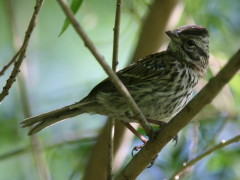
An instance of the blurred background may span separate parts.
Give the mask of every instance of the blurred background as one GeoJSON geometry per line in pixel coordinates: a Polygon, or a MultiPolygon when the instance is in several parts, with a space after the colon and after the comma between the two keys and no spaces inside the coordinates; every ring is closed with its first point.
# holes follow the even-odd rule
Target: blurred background
{"type": "MultiPolygon", "coordinates": [[[[52,0],[44,1],[37,23],[30,41],[20,73],[9,94],[0,105],[0,179],[20,180],[47,179],[92,179],[94,175],[100,179],[105,176],[103,155],[96,152],[106,153],[104,144],[97,145],[106,125],[107,116],[85,114],[67,120],[45,129],[32,138],[27,137],[27,129],[20,128],[20,123],[24,118],[56,109],[80,100],[99,82],[107,77],[104,71],[84,45],[71,26],[60,36],[59,36],[65,17],[57,2],[52,0]],[[97,168],[91,168],[91,163],[97,168]]],[[[170,2],[166,0],[123,0],[119,49],[119,62],[118,69],[121,69],[131,62],[152,53],[165,49],[169,41],[163,32],[187,24],[197,24],[206,27],[210,33],[210,67],[208,73],[196,88],[196,93],[222,68],[227,61],[240,47],[240,0],[194,0],[174,0],[170,2]]],[[[239,134],[240,130],[240,77],[239,72],[221,92],[213,102],[209,105],[185,128],[179,133],[179,142],[176,147],[173,143],[169,143],[160,154],[153,167],[145,170],[139,175],[138,180],[151,179],[168,179],[187,161],[223,140],[227,140],[239,134]]],[[[34,8],[35,1],[27,0],[1,0],[0,5],[0,71],[10,61],[22,42],[34,8]]],[[[113,31],[115,13],[115,0],[89,0],[83,2],[76,17],[106,60],[111,65],[112,53],[113,31]]],[[[192,180],[204,179],[209,180],[235,180],[240,179],[240,146],[238,142],[213,153],[205,158],[183,173],[183,179],[192,180]]],[[[131,158],[131,151],[134,146],[142,143],[133,137],[127,130],[122,130],[117,136],[121,137],[115,151],[114,169],[116,173],[127,164],[131,158]]],[[[0,78],[0,88],[2,89],[8,79],[13,67],[12,65],[0,78]]],[[[140,127],[139,131],[144,134],[140,127]]]]}

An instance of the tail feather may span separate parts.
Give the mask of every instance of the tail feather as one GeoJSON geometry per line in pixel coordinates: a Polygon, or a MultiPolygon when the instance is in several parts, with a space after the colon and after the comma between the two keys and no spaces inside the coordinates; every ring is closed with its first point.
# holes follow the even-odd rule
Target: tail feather
{"type": "Polygon", "coordinates": [[[29,130],[28,135],[30,135],[34,134],[43,129],[51,125],[67,118],[73,117],[80,114],[84,113],[84,111],[82,109],[78,108],[70,108],[70,106],[68,106],[52,111],[29,118],[21,122],[23,128],[24,127],[31,127],[30,132],[29,130]]]}

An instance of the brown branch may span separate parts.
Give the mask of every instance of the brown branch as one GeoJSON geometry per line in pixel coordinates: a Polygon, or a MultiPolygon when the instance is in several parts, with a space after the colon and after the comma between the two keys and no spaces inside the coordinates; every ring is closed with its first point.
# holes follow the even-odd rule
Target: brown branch
{"type": "Polygon", "coordinates": [[[43,2],[43,0],[37,0],[35,5],[33,14],[26,32],[25,36],[24,41],[18,53],[15,54],[16,57],[19,52],[19,54],[15,63],[14,62],[14,67],[8,80],[7,81],[5,86],[4,86],[2,91],[0,95],[0,102],[9,94],[9,90],[14,82],[18,73],[23,60],[25,57],[25,53],[31,36],[36,23],[36,20],[42,4],[43,2]]]}
{"type": "MultiPolygon", "coordinates": [[[[46,180],[50,179],[49,171],[47,165],[44,155],[42,147],[42,145],[39,140],[37,136],[31,136],[29,140],[30,140],[31,145],[31,149],[33,153],[36,167],[39,177],[42,180],[46,180]]],[[[22,106],[21,106],[23,110],[25,118],[29,117],[31,116],[31,112],[27,93],[26,83],[24,75],[21,72],[18,77],[18,81],[22,106]]],[[[15,16],[13,10],[12,4],[10,0],[5,0],[5,2],[9,19],[9,22],[11,22],[12,37],[13,42],[12,43],[15,50],[19,49],[19,44],[20,40],[19,36],[17,32],[16,21],[15,16]]],[[[14,57],[19,54],[20,50],[19,50],[14,57]]],[[[21,152],[20,150],[18,153],[21,152]]],[[[41,4],[42,3],[38,4],[41,5],[41,4]]]]}
{"type": "Polygon", "coordinates": [[[113,71],[116,71],[116,68],[118,64],[118,55],[119,39],[120,24],[121,12],[121,6],[122,0],[117,0],[116,5],[115,23],[114,30],[113,28],[114,33],[113,50],[112,67],[113,71]]]}
{"type": "Polygon", "coordinates": [[[138,119],[139,122],[145,131],[148,136],[152,136],[152,129],[151,127],[140,110],[138,106],[127,89],[115,73],[111,68],[106,62],[104,58],[98,51],[81,26],[77,21],[74,16],[72,12],[68,7],[65,1],[63,0],[57,0],[63,11],[69,20],[75,30],[84,42],[85,45],[90,51],[108,75],[111,81],[115,86],[118,90],[124,97],[129,106],[138,119]]]}
{"type": "Polygon", "coordinates": [[[108,128],[108,135],[107,133],[108,139],[108,149],[107,154],[108,152],[107,167],[107,178],[108,180],[112,180],[113,178],[113,151],[114,145],[113,147],[114,143],[114,134],[115,120],[112,118],[109,119],[108,128]]]}
{"type": "Polygon", "coordinates": [[[137,153],[119,175],[118,179],[129,179],[127,180],[135,179],[148,165],[172,138],[184,127],[188,124],[191,120],[203,107],[211,102],[224,86],[237,72],[240,68],[240,49],[232,58],[231,58],[227,64],[216,76],[212,78],[206,86],[186,105],[184,109],[180,112],[167,124],[161,128],[155,139],[149,140],[139,153],[137,153]]]}
{"type": "Polygon", "coordinates": [[[178,178],[182,175],[185,170],[195,164],[199,161],[205,157],[209,155],[213,152],[218,150],[226,146],[236,142],[240,141],[240,135],[238,135],[233,138],[232,138],[227,141],[222,140],[219,144],[213,147],[201,154],[196,157],[188,162],[183,163],[182,169],[181,167],[177,172],[176,172],[173,174],[169,180],[175,180],[177,176],[178,178]]]}
{"type": "MultiPolygon", "coordinates": [[[[11,25],[12,29],[13,31],[13,29],[16,30],[16,26],[15,22],[14,17],[11,0],[5,0],[4,3],[6,4],[4,4],[6,7],[6,12],[8,15],[9,21],[11,25]]],[[[20,50],[19,47],[16,49],[19,49],[18,51],[12,58],[8,63],[8,64],[4,66],[2,70],[0,72],[0,76],[4,75],[5,71],[14,63],[19,54],[20,50]]],[[[15,30],[14,32],[12,31],[14,37],[16,37],[15,30]]],[[[14,44],[18,44],[17,40],[14,44]]],[[[13,42],[14,40],[15,41],[15,38],[13,38],[13,42]]]]}
{"type": "MultiPolygon", "coordinates": [[[[50,180],[50,175],[48,167],[44,153],[43,146],[39,139],[37,135],[32,135],[34,136],[29,136],[29,138],[31,149],[35,162],[35,164],[39,177],[40,180],[50,180]]],[[[29,99],[27,94],[26,81],[26,77],[24,77],[23,73],[20,73],[18,77],[18,81],[20,93],[22,108],[24,113],[24,117],[26,118],[31,116],[31,111],[29,103],[29,99]]]]}
{"type": "MultiPolygon", "coordinates": [[[[113,45],[113,49],[112,64],[112,68],[116,73],[116,69],[118,64],[118,56],[119,38],[120,25],[121,11],[121,6],[122,0],[116,0],[116,8],[115,19],[115,23],[113,31],[114,31],[113,40],[114,38],[113,45]]],[[[113,173],[113,156],[114,134],[115,120],[114,118],[110,118],[108,133],[108,159],[107,178],[108,180],[112,180],[114,176],[113,173]]]]}

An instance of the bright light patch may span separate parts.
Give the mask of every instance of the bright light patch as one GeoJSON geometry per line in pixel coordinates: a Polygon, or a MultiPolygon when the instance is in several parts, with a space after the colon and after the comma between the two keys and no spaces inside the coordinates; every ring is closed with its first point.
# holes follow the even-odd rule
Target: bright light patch
{"type": "Polygon", "coordinates": [[[179,180],[179,176],[177,175],[173,178],[175,178],[175,180],[179,180]]]}

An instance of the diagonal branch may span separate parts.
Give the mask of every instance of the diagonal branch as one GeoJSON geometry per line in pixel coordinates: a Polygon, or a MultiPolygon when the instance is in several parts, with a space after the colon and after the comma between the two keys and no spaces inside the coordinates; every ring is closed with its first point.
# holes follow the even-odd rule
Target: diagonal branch
{"type": "Polygon", "coordinates": [[[115,86],[118,90],[124,97],[129,106],[138,119],[139,122],[145,131],[148,136],[151,136],[152,132],[152,128],[151,127],[140,110],[136,103],[133,99],[131,95],[128,91],[127,89],[115,73],[107,63],[104,58],[98,51],[81,26],[77,21],[74,16],[72,12],[69,8],[64,0],[57,0],[62,9],[77,33],[81,38],[84,42],[85,45],[90,51],[108,75],[111,81],[115,86]]]}
{"type": "Polygon", "coordinates": [[[36,3],[33,14],[26,32],[25,36],[24,41],[20,49],[15,55],[13,58],[13,61],[15,60],[14,59],[17,59],[15,63],[14,63],[14,67],[8,80],[7,81],[5,86],[4,86],[2,91],[0,95],[0,102],[9,94],[9,90],[14,82],[18,73],[23,60],[25,57],[26,50],[31,36],[36,23],[36,20],[39,13],[41,7],[43,3],[43,0],[37,0],[36,3]]]}
{"type": "Polygon", "coordinates": [[[185,170],[195,164],[199,161],[213,152],[233,143],[240,141],[240,135],[238,135],[232,138],[227,141],[222,140],[219,144],[213,147],[196,157],[190,161],[188,162],[183,163],[183,165],[178,171],[173,174],[169,180],[175,180],[177,176],[178,179],[181,176],[185,170]]]}
{"type": "Polygon", "coordinates": [[[205,105],[209,104],[227,83],[237,72],[240,68],[240,49],[232,58],[231,58],[227,64],[216,76],[212,78],[206,86],[186,105],[184,109],[180,112],[167,124],[161,128],[155,139],[149,140],[139,153],[137,153],[119,175],[118,179],[135,179],[148,165],[172,138],[184,127],[188,124],[191,120],[205,105]]]}

